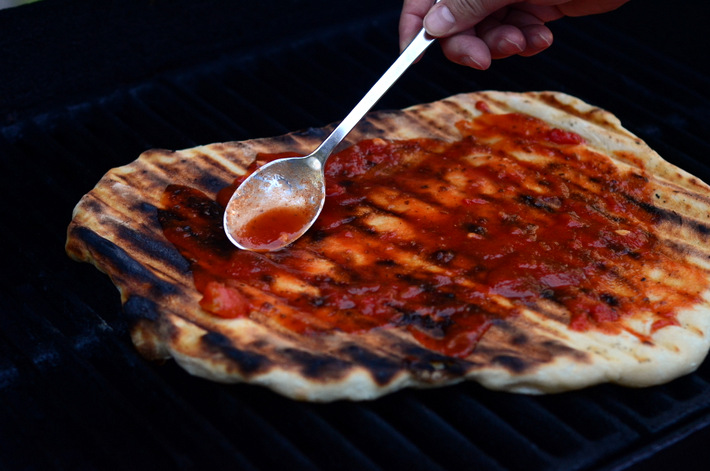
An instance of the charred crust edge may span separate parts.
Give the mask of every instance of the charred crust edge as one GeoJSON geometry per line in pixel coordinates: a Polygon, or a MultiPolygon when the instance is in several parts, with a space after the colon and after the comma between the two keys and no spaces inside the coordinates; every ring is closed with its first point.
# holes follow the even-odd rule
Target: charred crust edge
{"type": "Polygon", "coordinates": [[[369,350],[354,344],[349,344],[339,350],[342,355],[364,368],[370,373],[377,384],[383,386],[391,382],[393,379],[402,369],[400,362],[384,357],[375,354],[369,350]]]}
{"type": "Polygon", "coordinates": [[[448,377],[461,377],[465,375],[472,365],[470,361],[463,360],[437,353],[427,349],[414,345],[409,345],[404,349],[406,369],[418,377],[424,377],[436,374],[448,377]]]}
{"type": "Polygon", "coordinates": [[[272,363],[268,358],[260,354],[238,349],[232,343],[229,338],[222,334],[217,332],[208,332],[199,339],[203,345],[207,349],[222,355],[234,363],[238,368],[240,373],[247,376],[266,370],[272,363]]]}
{"type": "Polygon", "coordinates": [[[342,378],[348,370],[352,368],[352,363],[327,355],[320,355],[294,348],[287,348],[279,351],[279,353],[287,357],[299,365],[301,365],[301,371],[303,375],[313,380],[320,380],[325,381],[342,378]]]}
{"type": "MultiPolygon", "coordinates": [[[[162,295],[174,294],[178,291],[177,287],[170,283],[160,279],[147,268],[138,261],[133,258],[123,249],[114,243],[98,234],[92,230],[84,227],[75,227],[72,231],[71,236],[83,242],[87,247],[91,247],[92,252],[97,255],[96,259],[101,261],[112,267],[113,273],[118,274],[123,278],[132,279],[149,285],[152,292],[162,295]]],[[[129,231],[134,235],[136,231],[129,231]]]]}
{"type": "Polygon", "coordinates": [[[133,295],[123,305],[123,309],[124,313],[131,322],[136,322],[139,320],[144,319],[152,321],[157,321],[159,318],[158,307],[155,302],[145,297],[137,295],[133,295]]]}

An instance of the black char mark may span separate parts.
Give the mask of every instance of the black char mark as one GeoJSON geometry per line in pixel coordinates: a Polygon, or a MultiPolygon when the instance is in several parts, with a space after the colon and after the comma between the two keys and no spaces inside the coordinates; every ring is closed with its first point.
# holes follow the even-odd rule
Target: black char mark
{"type": "Polygon", "coordinates": [[[296,349],[289,348],[279,351],[303,367],[301,370],[304,375],[312,379],[324,380],[341,378],[343,375],[353,364],[330,356],[322,355],[316,355],[312,353],[296,349]]]}
{"type": "Polygon", "coordinates": [[[406,366],[408,370],[417,376],[429,376],[434,373],[444,374],[451,377],[459,377],[463,375],[467,372],[467,366],[470,362],[443,355],[421,347],[413,345],[407,345],[404,351],[406,366]]]}
{"type": "MultiPolygon", "coordinates": [[[[149,270],[133,258],[124,250],[112,242],[102,237],[95,232],[87,228],[79,227],[74,229],[74,236],[85,243],[87,247],[92,247],[97,259],[105,261],[111,265],[114,273],[119,273],[121,277],[150,285],[152,292],[157,295],[162,295],[175,294],[177,290],[176,286],[157,277],[149,270]]],[[[178,253],[173,250],[172,253],[177,255],[176,262],[187,270],[186,263],[178,253]]],[[[130,231],[132,235],[136,234],[132,231],[130,231]]]]}
{"type": "Polygon", "coordinates": [[[391,382],[395,375],[402,369],[399,363],[384,357],[379,356],[368,350],[362,347],[353,344],[343,347],[340,351],[343,355],[350,359],[355,363],[361,365],[368,370],[378,385],[383,386],[391,382]]]}
{"type": "Polygon", "coordinates": [[[445,250],[441,249],[443,250],[438,250],[434,252],[431,256],[432,261],[440,265],[445,265],[451,262],[455,257],[456,253],[450,250],[445,250]]]}
{"type": "Polygon", "coordinates": [[[158,307],[154,301],[141,296],[135,295],[132,296],[124,303],[123,308],[125,314],[131,321],[143,319],[154,321],[158,320],[158,307]]]}
{"type": "Polygon", "coordinates": [[[124,226],[116,226],[117,233],[120,238],[131,242],[139,248],[143,252],[158,260],[162,263],[171,265],[174,270],[181,273],[185,273],[190,269],[188,261],[183,257],[175,247],[164,239],[157,239],[150,237],[143,233],[128,228],[124,226]]]}
{"type": "Polygon", "coordinates": [[[241,373],[245,375],[249,375],[266,369],[272,363],[269,359],[263,355],[238,349],[231,342],[229,338],[218,332],[208,332],[201,337],[201,341],[207,348],[215,350],[234,362],[238,367],[241,373]]]}
{"type": "Polygon", "coordinates": [[[492,358],[492,363],[495,365],[499,365],[512,372],[518,374],[520,374],[524,372],[530,367],[530,363],[516,356],[502,354],[492,358]]]}
{"type": "Polygon", "coordinates": [[[217,176],[207,173],[205,173],[199,177],[199,178],[196,182],[197,186],[204,190],[216,193],[231,183],[231,181],[227,181],[217,176]]]}
{"type": "Polygon", "coordinates": [[[518,198],[520,202],[530,207],[540,209],[550,213],[555,212],[555,207],[551,204],[533,196],[522,194],[518,198]]]}
{"type": "Polygon", "coordinates": [[[630,201],[649,213],[654,216],[655,220],[658,222],[666,221],[674,225],[686,227],[694,231],[701,236],[706,237],[710,236],[710,225],[697,221],[685,218],[676,212],[660,208],[652,204],[629,198],[630,201]]]}
{"type": "Polygon", "coordinates": [[[399,325],[409,326],[410,325],[415,327],[422,331],[426,332],[431,336],[438,338],[443,338],[446,332],[446,329],[452,325],[453,321],[448,317],[438,319],[434,319],[431,315],[422,314],[412,311],[402,311],[402,314],[397,323],[399,325]]]}

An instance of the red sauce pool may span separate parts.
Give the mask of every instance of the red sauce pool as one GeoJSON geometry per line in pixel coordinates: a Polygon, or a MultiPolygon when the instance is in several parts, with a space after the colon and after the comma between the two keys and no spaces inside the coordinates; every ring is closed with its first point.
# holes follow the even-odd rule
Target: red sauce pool
{"type": "Polygon", "coordinates": [[[283,240],[288,240],[294,235],[301,231],[304,226],[310,221],[310,217],[308,213],[297,207],[277,207],[260,214],[252,219],[244,226],[243,230],[239,235],[239,240],[242,246],[258,251],[268,251],[276,249],[281,245],[283,240]]]}
{"type": "MultiPolygon", "coordinates": [[[[284,249],[270,254],[236,250],[225,237],[222,226],[222,208],[240,181],[220,192],[216,202],[194,189],[170,185],[165,191],[159,216],[165,235],[190,262],[197,289],[204,294],[203,308],[220,317],[252,316],[267,324],[307,335],[333,331],[356,332],[395,327],[406,329],[425,347],[450,355],[465,356],[472,352],[485,332],[499,320],[518,315],[525,308],[556,309],[572,330],[599,329],[612,334],[630,329],[625,320],[641,313],[651,316],[655,329],[675,324],[678,310],[698,300],[706,285],[705,274],[676,255],[656,234],[658,213],[650,210],[654,195],[642,170],[622,172],[605,156],[587,149],[581,136],[524,115],[485,113],[474,120],[458,123],[462,138],[450,143],[427,139],[399,141],[366,140],[330,158],[326,167],[327,196],[324,210],[314,226],[301,239],[284,249]],[[686,281],[682,286],[665,284],[663,278],[671,276],[686,281]]],[[[260,233],[266,241],[288,225],[267,222],[260,233]]],[[[259,162],[284,155],[260,156],[259,162]]],[[[286,221],[290,216],[279,215],[278,221],[286,221]]]]}

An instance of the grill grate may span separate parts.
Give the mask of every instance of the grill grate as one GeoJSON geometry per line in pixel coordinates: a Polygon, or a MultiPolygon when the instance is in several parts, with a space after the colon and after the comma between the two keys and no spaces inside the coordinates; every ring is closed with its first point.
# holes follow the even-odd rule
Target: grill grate
{"type": "MultiPolygon", "coordinates": [[[[664,386],[638,391],[606,385],[564,395],[532,397],[490,392],[472,383],[428,391],[403,391],[371,403],[299,404],[257,387],[220,385],[190,377],[173,364],[149,365],[131,347],[116,289],[91,267],[70,262],[63,253],[64,233],[73,206],[110,167],[123,165],[148,148],[185,148],[206,143],[277,135],[308,126],[319,126],[341,119],[396,55],[397,1],[371,18],[358,17],[326,31],[295,38],[292,33],[265,46],[234,47],[228,55],[190,66],[184,66],[116,88],[110,82],[93,95],[50,109],[6,113],[24,119],[0,127],[0,172],[7,177],[0,188],[2,221],[26,221],[9,225],[0,237],[7,255],[0,302],[0,465],[12,469],[199,469],[228,464],[235,469],[277,469],[288,463],[289,469],[393,469],[579,470],[627,468],[673,443],[710,430],[710,364],[706,361],[696,373],[664,386]]],[[[434,47],[379,104],[378,108],[400,108],[478,89],[558,89],[615,112],[625,124],[669,160],[710,182],[708,131],[710,77],[654,51],[594,17],[556,26],[557,45],[543,56],[497,62],[488,73],[463,70],[446,62],[434,47]]],[[[687,456],[674,458],[686,469],[694,469],[687,456]]]]}

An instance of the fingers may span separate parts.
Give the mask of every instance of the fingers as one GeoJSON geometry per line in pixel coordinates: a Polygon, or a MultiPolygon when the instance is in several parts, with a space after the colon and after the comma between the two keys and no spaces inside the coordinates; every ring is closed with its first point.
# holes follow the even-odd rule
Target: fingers
{"type": "Polygon", "coordinates": [[[556,0],[552,3],[558,3],[557,8],[566,16],[573,16],[571,17],[581,16],[604,13],[611,11],[625,4],[629,0],[598,0],[594,1],[582,0],[571,0],[563,2],[559,2],[556,0]]]}
{"type": "Polygon", "coordinates": [[[473,32],[459,34],[440,40],[442,49],[446,57],[453,62],[480,70],[484,70],[490,67],[492,59],[500,59],[515,55],[532,56],[548,48],[552,43],[552,34],[548,28],[543,25],[533,25],[520,29],[506,24],[488,31],[483,37],[478,37],[473,32]]]}
{"type": "Polygon", "coordinates": [[[551,46],[553,41],[553,34],[547,26],[543,25],[530,25],[521,27],[521,31],[526,39],[526,46],[523,52],[518,54],[522,56],[528,57],[539,53],[551,46]]]}
{"type": "Polygon", "coordinates": [[[525,51],[527,44],[526,38],[521,30],[515,26],[499,23],[492,25],[487,25],[485,20],[476,30],[478,35],[485,43],[489,49],[492,59],[498,59],[508,57],[519,54],[525,51]]]}
{"type": "Polygon", "coordinates": [[[533,21],[516,24],[501,23],[496,20],[489,18],[476,27],[476,32],[489,48],[493,59],[507,58],[513,55],[532,56],[546,49],[552,44],[553,38],[552,32],[543,24],[533,21]]]}
{"type": "Polygon", "coordinates": [[[432,7],[424,18],[423,24],[429,34],[435,37],[445,37],[468,30],[495,12],[508,5],[515,2],[517,0],[442,0],[432,7]]]}
{"type": "Polygon", "coordinates": [[[451,36],[440,40],[442,50],[444,54],[449,60],[458,64],[477,69],[484,70],[490,67],[492,57],[490,49],[483,39],[477,37],[473,31],[470,31],[451,36]]]}
{"type": "MultiPolygon", "coordinates": [[[[538,53],[551,46],[553,38],[551,32],[544,23],[560,17],[561,13],[556,7],[520,3],[516,0],[443,0],[432,6],[434,0],[404,0],[399,26],[400,44],[401,51],[412,40],[422,26],[432,35],[440,38],[442,49],[447,58],[456,63],[479,69],[489,68],[492,59],[506,58],[513,55],[530,56],[538,53]]],[[[536,3],[558,3],[564,0],[532,0],[536,3]]],[[[606,0],[619,2],[624,0],[606,0]]]]}
{"type": "Polygon", "coordinates": [[[399,25],[400,51],[406,47],[416,35],[422,27],[423,23],[423,19],[431,8],[433,4],[433,0],[404,0],[399,25]]]}

